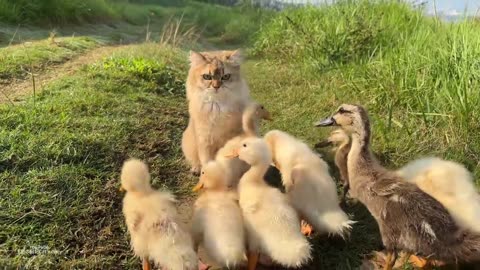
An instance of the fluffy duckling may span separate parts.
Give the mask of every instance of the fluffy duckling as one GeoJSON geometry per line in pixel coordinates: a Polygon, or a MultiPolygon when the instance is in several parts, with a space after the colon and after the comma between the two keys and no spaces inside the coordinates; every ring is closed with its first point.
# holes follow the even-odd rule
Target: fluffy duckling
{"type": "Polygon", "coordinates": [[[350,220],[347,214],[340,208],[337,193],[336,186],[329,172],[328,165],[303,142],[284,132],[275,130],[269,132],[265,135],[265,139],[273,156],[273,162],[280,171],[282,176],[282,181],[290,201],[294,207],[307,222],[313,226],[316,230],[333,234],[337,234],[343,237],[351,230],[351,226],[354,222],[350,220]]]}
{"type": "Polygon", "coordinates": [[[335,164],[338,169],[340,173],[340,179],[343,185],[343,189],[342,200],[345,201],[349,188],[348,175],[347,164],[347,160],[348,154],[350,150],[351,144],[349,135],[342,129],[337,129],[332,131],[329,136],[326,140],[316,144],[314,148],[321,148],[329,146],[334,145],[333,151],[335,152],[335,164]]]}
{"type": "Polygon", "coordinates": [[[230,172],[227,181],[227,185],[233,187],[237,185],[240,178],[249,168],[249,165],[239,159],[226,158],[226,156],[232,153],[232,151],[240,146],[240,141],[249,136],[256,137],[260,136],[258,131],[261,120],[272,120],[270,113],[264,106],[255,102],[251,102],[245,109],[242,116],[242,122],[243,132],[242,134],[231,139],[217,152],[215,160],[222,164],[230,172]]]}
{"type": "Polygon", "coordinates": [[[420,189],[440,202],[449,212],[458,224],[465,229],[469,229],[480,234],[480,196],[476,190],[471,173],[462,165],[455,162],[439,159],[441,158],[428,157],[411,162],[396,172],[408,182],[416,184],[420,189]]]}
{"type": "Polygon", "coordinates": [[[202,242],[208,255],[220,265],[228,268],[237,266],[246,261],[245,238],[243,221],[241,209],[238,204],[238,197],[236,192],[229,191],[226,182],[226,172],[222,165],[214,161],[210,161],[202,170],[199,182],[194,189],[194,191],[204,190],[195,203],[192,224],[192,231],[196,249],[201,241],[202,242]]]}
{"type": "Polygon", "coordinates": [[[238,185],[239,201],[242,210],[247,233],[248,245],[248,269],[251,270],[255,269],[258,259],[259,252],[264,253],[274,260],[282,265],[289,267],[298,267],[305,263],[310,259],[311,249],[310,245],[305,237],[301,234],[300,229],[299,218],[296,212],[290,205],[286,196],[277,189],[269,186],[263,178],[272,161],[270,152],[267,145],[263,139],[250,137],[243,140],[240,147],[233,156],[237,156],[251,166],[249,170],[243,175],[238,185]]]}
{"type": "MultiPolygon", "coordinates": [[[[365,109],[357,105],[343,104],[333,116],[318,122],[315,126],[328,126],[335,125],[340,126],[350,134],[352,139],[352,145],[348,157],[347,163],[351,195],[365,205],[378,223],[382,239],[387,251],[387,256],[385,269],[391,269],[396,259],[397,251],[403,251],[420,256],[426,257],[428,261],[439,260],[449,263],[460,262],[470,262],[480,260],[480,235],[460,228],[445,208],[436,200],[421,190],[417,186],[407,182],[395,172],[387,170],[374,158],[370,150],[370,138],[371,134],[369,118],[365,109]]],[[[411,258],[419,258],[415,256],[411,258]]]]}
{"type": "Polygon", "coordinates": [[[157,191],[153,189],[150,184],[150,175],[146,164],[136,159],[131,159],[124,163],[121,173],[121,189],[125,190],[126,194],[123,200],[123,213],[125,217],[127,227],[131,237],[131,245],[135,255],[143,260],[143,269],[150,269],[149,260],[154,261],[155,265],[163,267],[173,270],[197,270],[197,256],[193,249],[193,242],[189,233],[182,226],[177,216],[177,211],[174,204],[175,200],[174,196],[168,192],[157,191]]]}

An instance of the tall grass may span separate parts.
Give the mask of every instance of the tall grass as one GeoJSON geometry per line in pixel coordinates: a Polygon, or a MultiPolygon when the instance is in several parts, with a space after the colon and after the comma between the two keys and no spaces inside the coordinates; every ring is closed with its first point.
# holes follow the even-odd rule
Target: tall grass
{"type": "Polygon", "coordinates": [[[0,0],[0,21],[15,23],[36,22],[46,23],[47,22],[58,23],[90,21],[115,17],[116,15],[113,9],[110,1],[106,0],[0,0]]]}
{"type": "Polygon", "coordinates": [[[180,7],[185,5],[186,1],[161,0],[141,1],[115,0],[0,0],[0,21],[12,23],[25,23],[29,24],[33,23],[50,24],[83,23],[91,23],[101,21],[108,21],[122,19],[135,24],[145,23],[150,15],[158,15],[159,12],[158,7],[180,7]]]}
{"type": "Polygon", "coordinates": [[[399,153],[393,163],[401,163],[411,158],[398,151],[420,154],[434,153],[463,162],[479,176],[480,154],[480,143],[477,138],[480,131],[480,74],[480,22],[467,19],[457,23],[448,23],[424,15],[423,11],[404,2],[394,1],[357,0],[340,2],[319,8],[309,7],[287,10],[279,13],[258,33],[253,52],[290,66],[293,76],[309,81],[319,82],[331,90],[321,97],[330,95],[337,101],[335,107],[341,102],[360,102],[369,108],[376,119],[376,130],[384,151],[391,147],[391,151],[399,153]]]}

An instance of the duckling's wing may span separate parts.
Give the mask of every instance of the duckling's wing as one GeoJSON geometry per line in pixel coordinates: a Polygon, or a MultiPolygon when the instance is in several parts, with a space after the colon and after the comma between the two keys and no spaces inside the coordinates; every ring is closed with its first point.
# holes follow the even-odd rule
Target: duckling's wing
{"type": "Polygon", "coordinates": [[[156,220],[152,225],[152,229],[153,231],[163,235],[163,234],[172,235],[174,234],[179,230],[180,226],[174,219],[168,217],[164,217],[156,220]]]}
{"type": "Polygon", "coordinates": [[[395,244],[412,252],[424,253],[425,255],[442,253],[441,249],[458,244],[461,241],[458,227],[453,219],[446,209],[440,203],[430,196],[419,189],[415,185],[405,182],[399,182],[396,178],[384,179],[374,184],[371,189],[376,195],[384,198],[384,203],[380,215],[383,224],[380,224],[384,231],[382,235],[387,238],[392,237],[391,242],[395,242],[395,244]]]}

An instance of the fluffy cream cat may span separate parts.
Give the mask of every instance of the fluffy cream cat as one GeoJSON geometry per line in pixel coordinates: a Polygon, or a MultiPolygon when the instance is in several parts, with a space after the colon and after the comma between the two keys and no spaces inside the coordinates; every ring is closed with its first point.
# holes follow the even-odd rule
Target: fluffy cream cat
{"type": "Polygon", "coordinates": [[[248,87],[240,72],[240,65],[242,61],[241,53],[237,50],[233,51],[203,52],[201,53],[190,51],[190,68],[186,84],[187,99],[189,104],[189,122],[182,139],[182,149],[186,159],[190,164],[192,173],[199,174],[201,167],[214,158],[217,151],[229,140],[242,132],[242,113],[246,105],[250,100],[248,87]]]}

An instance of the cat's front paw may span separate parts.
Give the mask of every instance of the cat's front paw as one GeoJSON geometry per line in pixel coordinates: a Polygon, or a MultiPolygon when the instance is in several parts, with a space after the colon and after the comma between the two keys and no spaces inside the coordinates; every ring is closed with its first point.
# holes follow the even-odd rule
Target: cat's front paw
{"type": "Polygon", "coordinates": [[[200,166],[196,167],[198,166],[194,166],[190,169],[190,173],[194,176],[200,176],[201,168],[200,166]]]}

